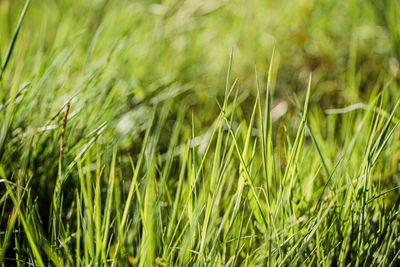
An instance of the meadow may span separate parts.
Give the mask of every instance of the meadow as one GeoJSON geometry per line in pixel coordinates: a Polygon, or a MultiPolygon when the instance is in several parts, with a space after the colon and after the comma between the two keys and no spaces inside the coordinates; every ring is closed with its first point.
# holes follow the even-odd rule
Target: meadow
{"type": "Polygon", "coordinates": [[[264,1],[260,0],[138,0],[89,0],[0,0],[0,266],[370,266],[398,266],[400,262],[400,91],[400,3],[396,0],[365,1],[299,0],[264,1]]]}

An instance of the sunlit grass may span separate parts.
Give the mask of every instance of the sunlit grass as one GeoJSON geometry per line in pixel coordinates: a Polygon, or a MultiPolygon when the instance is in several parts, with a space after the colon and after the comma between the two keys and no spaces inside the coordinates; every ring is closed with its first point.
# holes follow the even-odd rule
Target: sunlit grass
{"type": "Polygon", "coordinates": [[[395,0],[384,1],[387,6],[370,2],[284,1],[277,3],[258,1],[164,1],[160,2],[102,1],[4,1],[0,1],[0,265],[5,266],[126,266],[237,266],[360,265],[397,266],[400,254],[399,223],[399,102],[399,7],[395,0]]]}

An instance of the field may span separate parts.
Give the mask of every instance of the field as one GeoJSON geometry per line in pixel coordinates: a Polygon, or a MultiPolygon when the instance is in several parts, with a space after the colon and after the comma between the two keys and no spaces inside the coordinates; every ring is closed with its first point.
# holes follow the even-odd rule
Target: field
{"type": "Polygon", "coordinates": [[[264,1],[260,0],[164,0],[120,1],[102,0],[0,0],[0,266],[400,266],[400,71],[400,3],[396,0],[365,1],[299,0],[264,1]]]}

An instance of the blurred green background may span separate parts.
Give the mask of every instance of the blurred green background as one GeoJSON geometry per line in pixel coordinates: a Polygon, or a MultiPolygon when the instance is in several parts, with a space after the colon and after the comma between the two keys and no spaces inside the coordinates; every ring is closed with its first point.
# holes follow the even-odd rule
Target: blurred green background
{"type": "MultiPolygon", "coordinates": [[[[231,48],[233,52],[233,78],[237,78],[242,92],[255,95],[255,64],[262,86],[266,79],[265,75],[273,47],[277,49],[277,80],[275,90],[275,99],[291,97],[296,94],[303,96],[308,74],[313,71],[315,90],[312,100],[325,109],[368,99],[369,93],[381,75],[389,75],[398,79],[399,57],[398,31],[394,20],[398,20],[393,10],[397,8],[396,1],[339,1],[317,0],[276,1],[66,1],[32,1],[26,17],[11,61],[3,80],[6,93],[24,81],[29,81],[34,86],[38,86],[37,94],[42,95],[41,102],[34,107],[42,106],[48,110],[47,101],[58,101],[52,105],[57,108],[71,96],[78,94],[77,102],[89,101],[102,102],[104,93],[111,90],[114,95],[110,103],[113,115],[120,120],[137,120],[138,113],[131,112],[141,106],[140,115],[144,115],[148,104],[161,102],[172,97],[195,110],[197,122],[201,126],[209,124],[218,110],[214,100],[224,94],[225,75],[231,48]]],[[[0,22],[1,50],[3,56],[25,1],[2,1],[0,7],[0,22]]],[[[42,111],[41,117],[52,112],[42,111]]],[[[128,126],[120,131],[132,131],[128,126]]],[[[96,120],[102,120],[99,113],[96,120]]]]}

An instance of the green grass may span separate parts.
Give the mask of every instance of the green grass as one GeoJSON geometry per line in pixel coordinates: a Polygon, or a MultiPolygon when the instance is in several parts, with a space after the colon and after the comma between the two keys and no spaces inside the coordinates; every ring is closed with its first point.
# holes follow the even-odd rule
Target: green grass
{"type": "Polygon", "coordinates": [[[0,0],[0,266],[332,266],[397,266],[400,261],[400,182],[400,110],[400,6],[396,0],[372,1],[285,0],[281,1],[193,1],[168,0],[156,1],[0,0]]]}

